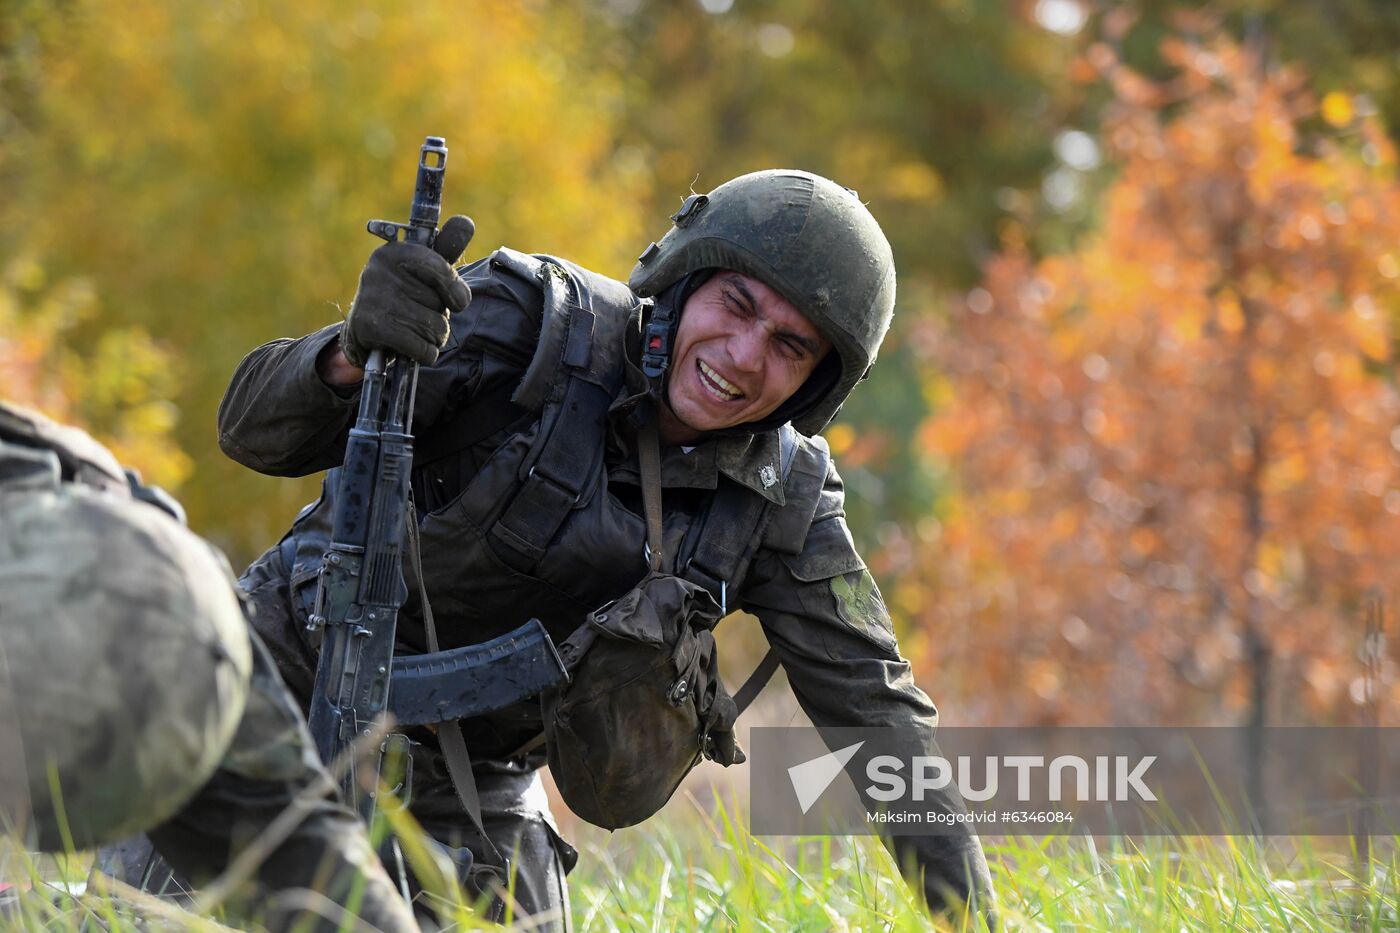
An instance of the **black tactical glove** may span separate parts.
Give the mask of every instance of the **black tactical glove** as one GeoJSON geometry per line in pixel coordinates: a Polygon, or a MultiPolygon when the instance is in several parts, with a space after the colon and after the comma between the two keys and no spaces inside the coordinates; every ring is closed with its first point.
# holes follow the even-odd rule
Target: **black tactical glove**
{"type": "Polygon", "coordinates": [[[470,302],[471,292],[451,267],[470,241],[475,229],[472,220],[459,214],[449,219],[439,231],[432,249],[406,242],[385,243],[372,254],[361,274],[357,291],[341,334],[341,346],[349,363],[362,369],[372,349],[381,349],[426,364],[434,363],[449,334],[448,312],[461,312],[470,302]]]}

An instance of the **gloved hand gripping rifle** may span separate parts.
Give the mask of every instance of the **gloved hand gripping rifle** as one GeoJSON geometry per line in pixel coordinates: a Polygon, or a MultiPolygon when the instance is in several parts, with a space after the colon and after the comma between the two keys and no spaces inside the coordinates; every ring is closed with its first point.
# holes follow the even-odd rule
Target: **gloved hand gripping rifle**
{"type": "MultiPolygon", "coordinates": [[[[538,619],[487,643],[397,659],[393,657],[398,614],[407,594],[402,568],[404,533],[410,511],[410,474],[414,457],[411,423],[418,372],[418,364],[374,348],[366,361],[357,420],[349,435],[334,506],[331,543],[323,563],[309,628],[324,630],[309,720],[311,734],[323,761],[330,764],[383,713],[390,712],[397,721],[412,724],[442,722],[504,708],[558,683],[564,668],[538,619]]],[[[408,225],[370,220],[368,231],[391,242],[399,238],[431,248],[437,235],[447,151],[444,138],[428,136],[420,151],[416,188],[408,225]]],[[[342,785],[348,802],[368,820],[374,808],[374,782],[362,782],[354,761],[348,761],[342,785]]],[[[380,747],[381,754],[398,738],[399,767],[407,769],[406,740],[401,735],[380,747]]],[[[407,784],[406,772],[388,783],[407,784]]]]}

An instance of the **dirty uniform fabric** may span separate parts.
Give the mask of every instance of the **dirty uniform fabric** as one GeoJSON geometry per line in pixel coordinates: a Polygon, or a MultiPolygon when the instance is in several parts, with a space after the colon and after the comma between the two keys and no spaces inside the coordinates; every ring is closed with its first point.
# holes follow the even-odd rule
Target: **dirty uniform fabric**
{"type": "MultiPolygon", "coordinates": [[[[299,889],[312,888],[341,905],[362,887],[357,917],[387,932],[416,930],[410,911],[375,858],[358,819],[342,804],[316,758],[300,714],[261,642],[250,631],[243,604],[224,557],[151,502],[165,501],[120,468],[110,453],[85,434],[0,401],[0,705],[13,732],[0,738],[0,808],[13,824],[16,781],[27,789],[33,842],[46,851],[62,850],[67,843],[55,825],[48,775],[56,776],[73,845],[91,847],[143,829],[181,874],[200,883],[211,879],[300,794],[307,814],[266,858],[229,908],[275,929],[339,929],[340,920],[305,911],[299,889]]],[[[148,857],[130,883],[157,860],[148,857]]]]}
{"type": "Polygon", "coordinates": [[[6,685],[3,701],[21,730],[14,747],[0,748],[0,796],[7,800],[27,787],[32,823],[10,803],[0,804],[8,823],[24,817],[38,847],[49,852],[63,849],[65,828],[76,847],[90,848],[169,818],[211,777],[244,711],[251,663],[247,626],[223,558],[163,512],[128,495],[124,478],[109,491],[61,482],[58,459],[50,452],[5,442],[0,426],[0,660],[6,685]],[[50,768],[60,780],[56,793],[49,782],[50,768]]]}
{"type": "MultiPolygon", "coordinates": [[[[642,321],[652,308],[623,285],[564,261],[503,250],[461,271],[475,298],[468,310],[452,319],[452,331],[435,365],[421,370],[413,428],[417,441],[412,483],[420,517],[423,581],[443,648],[487,641],[535,615],[559,643],[593,612],[636,587],[649,570],[633,416],[648,394],[638,366],[642,321]]],[[[908,754],[933,754],[937,712],[898,653],[891,622],[844,522],[842,486],[823,439],[798,436],[790,464],[784,465],[780,430],[710,437],[689,451],[665,446],[661,459],[664,548],[677,572],[710,588],[727,610],[742,608],[757,615],[803,709],[818,727],[903,726],[918,736],[908,754]],[[753,541],[741,541],[725,579],[709,579],[700,559],[706,524],[728,490],[759,498],[765,507],[753,541]]],[[[234,375],[219,411],[219,444],[231,458],[265,474],[295,476],[330,469],[320,499],[302,510],[287,535],[248,569],[241,582],[259,609],[255,623],[292,690],[305,705],[314,679],[317,643],[305,625],[326,543],[338,467],[357,404],[357,388],[332,388],[317,377],[316,359],[338,336],[338,323],[302,338],[276,340],[249,353],[234,375]]],[[[947,888],[960,897],[991,890],[976,837],[902,837],[891,842],[901,864],[917,863],[929,901],[941,906],[947,888]]],[[[474,762],[504,761],[542,731],[538,702],[461,723],[474,762]]],[[[399,651],[427,651],[413,570],[406,566],[410,596],[399,621],[399,651]]],[[[546,867],[519,863],[521,873],[569,868],[574,854],[558,843],[559,858],[546,867]]],[[[441,758],[432,736],[421,735],[421,753],[427,763],[441,758]]],[[[536,769],[545,756],[534,751],[523,764],[536,769]]],[[[933,807],[960,808],[955,797],[931,803],[933,807]]]]}

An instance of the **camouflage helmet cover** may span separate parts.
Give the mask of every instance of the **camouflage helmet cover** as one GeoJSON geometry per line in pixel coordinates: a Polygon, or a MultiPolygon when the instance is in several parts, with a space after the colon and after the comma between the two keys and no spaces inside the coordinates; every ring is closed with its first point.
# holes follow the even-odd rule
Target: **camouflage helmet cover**
{"type": "MultiPolygon", "coordinates": [[[[207,781],[229,745],[244,708],[252,655],[245,619],[226,563],[218,552],[156,508],[111,492],[73,484],[14,482],[15,470],[6,468],[0,474],[0,710],[0,819],[16,825],[31,815],[39,849],[63,848],[62,822],[66,822],[73,846],[91,847],[155,825],[171,816],[207,781]]],[[[0,440],[0,462],[8,446],[0,440]]]]}
{"type": "Polygon", "coordinates": [[[725,267],[757,278],[783,295],[831,341],[841,364],[840,374],[831,390],[793,418],[793,425],[804,434],[816,434],[828,423],[873,362],[892,319],[895,297],[895,272],[891,248],[876,220],[853,192],[828,179],[801,170],[768,170],[740,176],[704,195],[692,196],[674,218],[672,230],[645,251],[630,275],[629,286],[641,296],[656,296],[694,270],[725,267]]]}

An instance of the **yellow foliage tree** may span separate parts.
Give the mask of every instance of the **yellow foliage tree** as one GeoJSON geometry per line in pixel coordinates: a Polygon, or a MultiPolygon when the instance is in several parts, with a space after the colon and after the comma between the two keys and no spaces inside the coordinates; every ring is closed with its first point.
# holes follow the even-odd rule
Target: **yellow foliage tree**
{"type": "Polygon", "coordinates": [[[81,356],[67,345],[74,331],[100,319],[100,306],[90,282],[80,278],[49,283],[40,264],[28,259],[16,259],[0,268],[0,370],[5,376],[0,398],[40,410],[62,421],[86,427],[107,444],[124,464],[140,470],[145,480],[166,487],[176,487],[188,477],[192,462],[174,443],[172,433],[178,415],[171,398],[178,383],[170,353],[138,328],[104,330],[92,356],[81,356]]]}
{"type": "MultiPolygon", "coordinates": [[[[363,231],[368,218],[406,219],[418,148],[426,134],[445,135],[450,148],[444,208],[474,215],[479,231],[470,259],[503,244],[530,251],[559,252],[611,274],[625,274],[644,237],[634,205],[647,176],[614,157],[621,74],[581,66],[582,12],[508,0],[469,5],[336,2],[191,4],[170,0],[140,0],[119,4],[74,0],[61,5],[17,3],[0,32],[0,184],[0,258],[31,257],[56,281],[83,280],[101,299],[101,312],[53,338],[87,362],[115,355],[161,369],[131,335],[145,331],[171,350],[168,390],[180,409],[173,436],[194,466],[181,492],[194,525],[243,560],[277,536],[315,487],[257,477],[224,459],[214,444],[214,412],[228,376],[243,352],[274,337],[304,333],[339,318],[374,241],[363,231]]],[[[97,396],[121,388],[101,380],[122,377],[90,375],[97,396]]]]}

